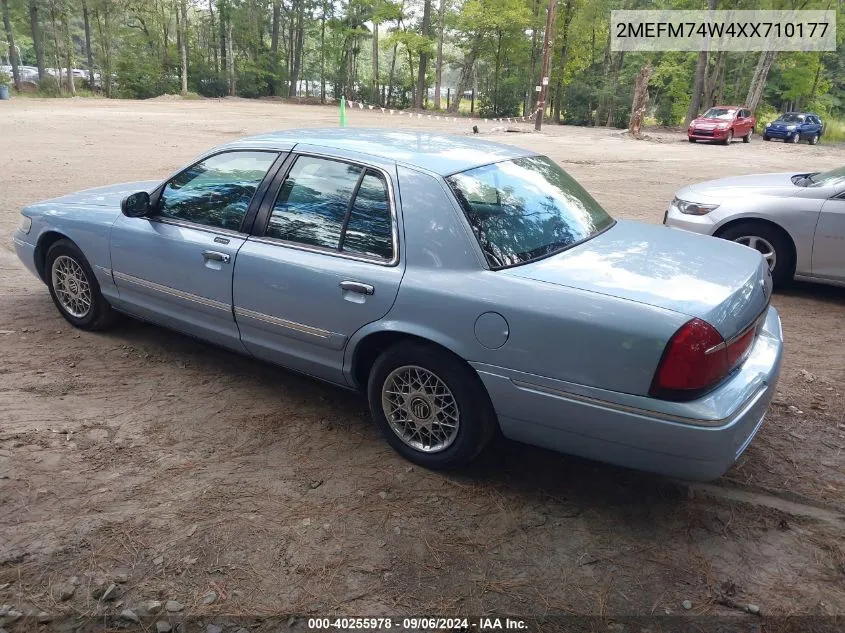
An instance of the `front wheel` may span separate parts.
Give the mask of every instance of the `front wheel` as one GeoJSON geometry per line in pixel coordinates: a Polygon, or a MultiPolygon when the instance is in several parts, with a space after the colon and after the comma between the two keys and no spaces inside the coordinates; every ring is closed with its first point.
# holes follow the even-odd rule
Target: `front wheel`
{"type": "Polygon", "coordinates": [[[696,141],[696,139],[691,137],[688,137],[688,141],[691,143],[695,143],[696,141]]]}
{"type": "Polygon", "coordinates": [[[728,135],[726,137],[723,142],[726,145],[730,145],[732,142],[734,134],[732,129],[728,131],[728,135]]]}
{"type": "Polygon", "coordinates": [[[769,141],[772,139],[769,136],[764,134],[763,136],[763,140],[765,141],[769,141]]]}
{"type": "Polygon", "coordinates": [[[434,346],[410,341],[391,346],[378,357],[370,373],[367,389],[371,415],[392,448],[409,461],[434,470],[452,469],[466,465],[483,450],[495,433],[497,421],[486,390],[475,372],[461,360],[434,346]]]}
{"type": "Polygon", "coordinates": [[[819,140],[819,136],[816,134],[810,138],[809,143],[811,145],[815,145],[817,144],[819,140]]]}
{"type": "Polygon", "coordinates": [[[764,257],[770,269],[775,286],[781,286],[789,282],[793,271],[792,251],[787,235],[778,227],[763,223],[755,222],[744,222],[730,227],[717,236],[756,249],[764,257]]]}
{"type": "Polygon", "coordinates": [[[800,134],[796,133],[789,139],[791,143],[796,144],[798,143],[800,139],[800,134]]]}
{"type": "Polygon", "coordinates": [[[86,330],[101,330],[111,325],[116,318],[116,314],[102,294],[97,280],[89,263],[79,248],[71,241],[63,239],[54,243],[48,251],[45,262],[46,279],[51,296],[61,315],[75,327],[86,330]]]}

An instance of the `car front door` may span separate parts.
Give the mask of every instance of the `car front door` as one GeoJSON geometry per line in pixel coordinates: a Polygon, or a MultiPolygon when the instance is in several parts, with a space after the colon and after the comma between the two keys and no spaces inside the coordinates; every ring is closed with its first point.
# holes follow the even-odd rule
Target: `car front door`
{"type": "Polygon", "coordinates": [[[207,158],[180,172],[153,195],[152,211],[148,217],[132,218],[121,215],[112,228],[110,243],[112,272],[120,297],[118,307],[139,317],[194,335],[239,351],[243,351],[232,309],[232,281],[234,264],[238,251],[246,240],[245,223],[249,221],[248,212],[258,204],[256,193],[274,163],[281,165],[278,152],[256,151],[227,151],[207,158]]]}
{"type": "Polygon", "coordinates": [[[838,195],[825,201],[821,209],[814,237],[812,261],[812,272],[813,276],[840,281],[845,281],[845,191],[841,191],[838,195]]]}
{"type": "Polygon", "coordinates": [[[395,164],[372,164],[349,157],[325,156],[320,149],[298,146],[266,196],[255,225],[254,233],[240,249],[234,272],[234,312],[244,346],[257,357],[343,385],[343,355],[347,341],[360,328],[385,316],[394,302],[405,266],[400,254],[399,208],[395,164]]]}

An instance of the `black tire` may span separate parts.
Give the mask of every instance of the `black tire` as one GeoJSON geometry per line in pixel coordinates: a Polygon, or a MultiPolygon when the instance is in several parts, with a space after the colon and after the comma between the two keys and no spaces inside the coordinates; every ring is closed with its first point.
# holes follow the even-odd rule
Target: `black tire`
{"type": "Polygon", "coordinates": [[[795,264],[789,236],[781,229],[766,223],[750,221],[732,225],[716,236],[732,241],[736,241],[744,236],[755,236],[761,238],[771,244],[774,250],[776,259],[772,275],[774,285],[780,287],[787,285],[792,280],[795,264]]]}
{"type": "Polygon", "coordinates": [[[409,461],[432,470],[445,470],[463,467],[479,455],[494,435],[499,425],[488,395],[477,374],[461,360],[436,347],[412,341],[398,343],[384,351],[376,360],[369,375],[367,393],[372,417],[392,448],[409,461]],[[409,445],[393,429],[388,421],[382,402],[382,391],[392,372],[407,366],[414,366],[432,373],[448,388],[454,398],[458,411],[457,431],[449,446],[435,452],[425,452],[409,445]]]}
{"type": "Polygon", "coordinates": [[[723,140],[723,145],[729,146],[732,142],[734,134],[733,133],[733,129],[729,129],[727,137],[723,140]]]}
{"type": "Polygon", "coordinates": [[[688,137],[688,141],[691,143],[695,143],[697,139],[688,137]]]}
{"type": "Polygon", "coordinates": [[[89,263],[81,251],[71,240],[61,239],[54,243],[50,248],[45,259],[44,276],[52,298],[61,315],[73,326],[83,330],[96,331],[106,329],[116,320],[117,314],[103,296],[101,292],[95,275],[89,263]],[[90,296],[89,306],[86,312],[78,315],[73,314],[59,298],[54,282],[54,267],[59,257],[66,263],[68,258],[78,265],[87,283],[90,296]]]}
{"type": "Polygon", "coordinates": [[[772,139],[769,136],[764,134],[763,136],[763,140],[765,141],[769,141],[772,139]]]}
{"type": "Polygon", "coordinates": [[[811,145],[815,145],[817,144],[819,140],[819,136],[817,135],[813,135],[809,140],[809,144],[811,145]]]}
{"type": "Polygon", "coordinates": [[[796,144],[800,141],[800,135],[799,133],[795,133],[790,137],[789,142],[796,144]]]}
{"type": "Polygon", "coordinates": [[[753,132],[750,128],[746,135],[742,137],[743,143],[749,143],[753,132]]]}

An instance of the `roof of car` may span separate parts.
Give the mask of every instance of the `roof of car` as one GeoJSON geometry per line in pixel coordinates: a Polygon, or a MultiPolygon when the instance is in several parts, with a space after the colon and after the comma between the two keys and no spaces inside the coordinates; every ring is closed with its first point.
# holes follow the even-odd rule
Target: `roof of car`
{"type": "Polygon", "coordinates": [[[792,111],[788,111],[790,112],[785,112],[779,116],[792,115],[813,116],[819,116],[814,113],[810,112],[792,111]]]}
{"type": "Polygon", "coordinates": [[[532,151],[470,137],[423,131],[370,128],[327,128],[323,129],[293,129],[244,138],[227,145],[271,148],[276,146],[280,149],[289,148],[292,142],[359,153],[427,170],[445,176],[479,166],[514,158],[535,155],[532,151]]]}

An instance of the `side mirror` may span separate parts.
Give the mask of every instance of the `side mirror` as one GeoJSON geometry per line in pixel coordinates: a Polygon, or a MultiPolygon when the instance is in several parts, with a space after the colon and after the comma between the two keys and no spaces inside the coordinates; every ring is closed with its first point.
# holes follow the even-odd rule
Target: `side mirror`
{"type": "Polygon", "coordinates": [[[123,199],[121,203],[121,211],[125,216],[134,218],[139,217],[144,217],[150,213],[150,195],[146,192],[142,191],[137,193],[132,194],[123,199]]]}

